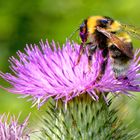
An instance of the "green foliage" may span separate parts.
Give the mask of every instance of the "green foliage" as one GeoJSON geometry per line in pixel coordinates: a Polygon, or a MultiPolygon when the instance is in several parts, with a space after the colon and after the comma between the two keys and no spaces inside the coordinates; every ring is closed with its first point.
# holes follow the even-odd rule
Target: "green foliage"
{"type": "Polygon", "coordinates": [[[46,113],[42,118],[42,127],[43,125],[42,136],[39,137],[42,140],[94,140],[134,140],[136,136],[136,132],[129,132],[126,127],[118,117],[117,114],[117,110],[115,109],[111,109],[111,101],[108,106],[102,98],[99,102],[92,101],[94,100],[88,95],[79,95],[81,96],[75,98],[71,101],[66,104],[65,108],[60,100],[58,103],[57,109],[54,101],[50,102],[50,103],[46,111],[46,113]]]}

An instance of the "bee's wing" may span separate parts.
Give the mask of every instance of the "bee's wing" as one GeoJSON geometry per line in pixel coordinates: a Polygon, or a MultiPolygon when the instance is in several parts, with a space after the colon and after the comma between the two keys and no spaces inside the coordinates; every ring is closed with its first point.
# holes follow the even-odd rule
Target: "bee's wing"
{"type": "Polygon", "coordinates": [[[134,58],[133,57],[132,47],[130,43],[126,42],[125,42],[121,40],[115,35],[110,32],[109,32],[104,29],[100,27],[97,27],[97,30],[102,33],[107,37],[108,37],[113,44],[125,54],[130,58],[134,58]]]}
{"type": "Polygon", "coordinates": [[[128,33],[129,35],[137,39],[140,39],[140,28],[136,28],[135,26],[131,25],[121,24],[121,29],[128,33]]]}

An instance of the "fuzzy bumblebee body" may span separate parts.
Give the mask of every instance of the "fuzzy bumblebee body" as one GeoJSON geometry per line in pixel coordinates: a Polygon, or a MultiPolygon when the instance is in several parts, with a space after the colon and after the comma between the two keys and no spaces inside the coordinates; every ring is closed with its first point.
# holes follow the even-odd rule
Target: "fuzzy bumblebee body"
{"type": "MultiPolygon", "coordinates": [[[[129,64],[132,58],[133,58],[133,54],[132,53],[132,57],[130,57],[128,56],[119,49],[113,44],[110,41],[108,45],[109,51],[109,55],[111,59],[112,64],[112,68],[114,72],[116,78],[117,78],[121,77],[126,78],[126,74],[129,67],[129,64]]],[[[124,33],[121,33],[123,34],[117,36],[120,40],[124,42],[127,48],[128,47],[131,50],[129,51],[133,51],[133,49],[130,37],[128,34],[124,33]]]]}
{"type": "Polygon", "coordinates": [[[78,57],[76,65],[79,63],[81,56],[84,50],[84,44],[87,48],[88,46],[88,59],[89,69],[90,69],[92,62],[92,55],[93,55],[97,48],[102,51],[103,62],[101,63],[101,67],[98,75],[96,79],[96,81],[99,81],[102,77],[105,72],[107,63],[108,63],[108,59],[109,57],[111,58],[111,62],[112,68],[114,72],[114,76],[117,78],[122,77],[126,78],[126,75],[125,77],[130,62],[132,58],[133,60],[133,49],[131,39],[127,32],[123,31],[122,29],[122,25],[117,21],[116,21],[109,17],[97,16],[92,16],[88,18],[81,24],[80,29],[80,34],[79,34],[82,41],[79,52],[79,57],[78,57]]]}

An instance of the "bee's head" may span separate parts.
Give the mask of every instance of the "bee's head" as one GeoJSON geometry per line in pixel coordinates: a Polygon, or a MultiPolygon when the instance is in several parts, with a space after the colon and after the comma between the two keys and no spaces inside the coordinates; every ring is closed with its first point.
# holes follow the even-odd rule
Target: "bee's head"
{"type": "Polygon", "coordinates": [[[87,20],[84,20],[82,24],[81,23],[79,30],[80,28],[80,33],[79,34],[82,41],[82,42],[86,42],[87,40],[88,35],[87,26],[87,20]]]}
{"type": "Polygon", "coordinates": [[[119,29],[120,31],[121,25],[118,21],[116,21],[109,17],[101,16],[91,16],[93,17],[89,17],[87,20],[87,25],[89,35],[90,34],[94,34],[95,30],[96,32],[96,27],[98,26],[103,28],[110,32],[117,32],[119,29]]]}

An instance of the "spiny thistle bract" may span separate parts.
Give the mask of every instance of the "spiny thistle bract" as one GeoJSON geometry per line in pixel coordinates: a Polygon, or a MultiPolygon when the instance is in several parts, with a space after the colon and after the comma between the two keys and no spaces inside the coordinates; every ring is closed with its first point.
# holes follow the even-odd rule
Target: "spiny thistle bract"
{"type": "Polygon", "coordinates": [[[110,60],[108,60],[108,64],[105,73],[102,78],[99,82],[92,85],[93,81],[95,81],[100,69],[101,62],[103,58],[99,49],[93,56],[91,71],[89,71],[87,57],[86,52],[82,56],[80,63],[75,67],[74,66],[76,59],[77,61],[78,55],[79,45],[75,43],[66,42],[61,49],[59,45],[58,46],[53,42],[50,46],[48,42],[44,43],[40,42],[41,49],[36,45],[32,46],[27,46],[25,49],[25,53],[18,51],[17,55],[18,55],[19,59],[12,57],[10,59],[11,66],[10,67],[14,74],[0,72],[0,76],[11,84],[13,86],[10,88],[4,88],[10,92],[23,95],[24,97],[31,96],[34,105],[38,103],[38,107],[42,106],[51,96],[56,100],[62,99],[66,103],[73,98],[82,94],[87,93],[95,100],[99,100],[99,96],[96,93],[94,89],[98,90],[105,97],[104,93],[111,93],[116,94],[121,93],[129,96],[131,91],[140,91],[140,74],[139,76],[140,64],[139,66],[140,59],[139,54],[140,50],[136,51],[134,57],[126,74],[128,78],[127,80],[121,79],[123,80],[118,80],[114,77],[114,73],[111,67],[110,60]]]}
{"type": "Polygon", "coordinates": [[[99,102],[96,102],[90,98],[88,94],[84,94],[80,96],[73,99],[67,103],[67,108],[64,108],[63,104],[60,100],[58,103],[58,107],[56,109],[55,103],[52,99],[47,109],[45,114],[41,117],[42,119],[42,123],[41,127],[42,129],[41,133],[40,140],[133,140],[138,136],[136,132],[137,131],[134,131],[128,132],[127,128],[117,116],[117,111],[116,109],[112,109],[110,108],[111,104],[111,100],[108,105],[108,107],[106,104],[101,97],[99,102]]]}

